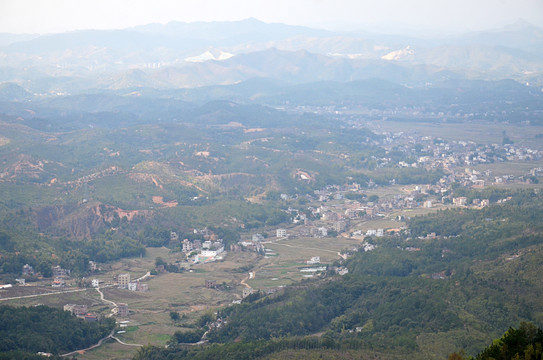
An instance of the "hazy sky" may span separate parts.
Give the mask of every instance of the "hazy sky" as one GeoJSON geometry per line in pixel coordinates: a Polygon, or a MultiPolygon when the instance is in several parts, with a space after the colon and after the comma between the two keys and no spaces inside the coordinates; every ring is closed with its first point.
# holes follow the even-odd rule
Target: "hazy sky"
{"type": "Polygon", "coordinates": [[[395,32],[399,29],[431,29],[445,31],[467,31],[494,28],[513,23],[521,18],[535,25],[543,27],[543,0],[267,0],[129,0],[0,0],[0,32],[23,33],[43,33],[60,32],[78,29],[109,29],[122,28],[154,22],[165,23],[173,20],[189,22],[195,21],[238,20],[254,17],[266,22],[276,22],[332,29],[354,30],[363,29],[395,32]]]}

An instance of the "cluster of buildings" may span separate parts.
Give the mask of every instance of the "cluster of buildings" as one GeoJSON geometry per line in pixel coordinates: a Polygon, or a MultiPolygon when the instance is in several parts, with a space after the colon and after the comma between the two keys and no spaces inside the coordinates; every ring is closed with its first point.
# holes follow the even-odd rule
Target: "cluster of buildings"
{"type": "MultiPolygon", "coordinates": [[[[407,166],[444,167],[455,165],[434,184],[402,187],[402,193],[384,198],[372,197],[367,198],[362,192],[360,184],[355,183],[340,185],[329,185],[319,190],[314,191],[314,196],[307,196],[313,203],[305,209],[290,208],[284,210],[293,216],[293,224],[299,225],[290,229],[280,228],[275,230],[275,236],[280,239],[293,236],[316,237],[325,237],[346,231],[354,220],[370,220],[388,216],[392,212],[403,209],[430,208],[448,206],[484,208],[490,205],[490,199],[474,199],[463,196],[454,196],[453,185],[477,189],[493,184],[516,182],[529,182],[531,177],[543,175],[543,168],[533,168],[524,176],[493,176],[491,171],[478,171],[469,167],[458,168],[458,165],[476,164],[496,161],[533,160],[542,158],[543,152],[513,145],[478,145],[472,142],[453,142],[449,144],[441,140],[429,137],[415,138],[401,133],[393,136],[404,137],[409,140],[405,149],[412,148],[417,140],[427,142],[425,146],[419,147],[419,151],[432,153],[430,155],[420,156],[417,162],[407,166]],[[315,204],[316,199],[321,204],[315,204]]],[[[381,237],[386,235],[399,234],[403,227],[390,229],[370,229],[364,232],[360,230],[354,231],[351,236],[368,237],[381,237]]],[[[263,251],[262,243],[263,237],[259,234],[254,234],[251,241],[244,240],[238,244],[250,250],[263,251]]],[[[370,251],[374,249],[374,245],[364,242],[363,251],[370,251]]],[[[508,200],[503,198],[500,202],[508,200]]]]}
{"type": "MultiPolygon", "coordinates": [[[[51,286],[55,288],[61,288],[66,286],[66,281],[70,278],[71,274],[71,270],[63,268],[59,265],[51,266],[51,276],[53,279],[51,286]]],[[[27,278],[35,276],[41,276],[41,274],[37,273],[31,265],[25,264],[22,268],[22,278],[16,280],[19,285],[25,285],[27,278]]],[[[91,272],[99,270],[97,266],[97,263],[93,261],[89,261],[89,267],[91,272]]],[[[98,286],[93,283],[93,287],[98,287],[98,286]]]]}
{"type": "Polygon", "coordinates": [[[188,257],[192,257],[192,262],[197,263],[203,262],[203,263],[221,260],[225,254],[225,249],[223,240],[218,238],[218,236],[207,228],[195,229],[193,231],[194,235],[198,236],[199,238],[191,240],[187,239],[180,241],[179,236],[175,231],[171,231],[170,236],[170,245],[174,245],[179,244],[182,251],[188,257]]]}
{"type": "MultiPolygon", "coordinates": [[[[490,171],[481,172],[470,168],[464,168],[443,176],[437,183],[429,185],[415,186],[410,189],[403,187],[404,193],[382,199],[378,198],[373,201],[351,200],[344,198],[347,193],[362,195],[358,184],[354,184],[341,186],[337,185],[330,185],[320,190],[315,191],[315,195],[321,203],[319,206],[308,207],[305,214],[295,215],[296,220],[302,218],[304,226],[300,231],[301,236],[325,237],[330,230],[340,233],[348,228],[350,221],[358,219],[368,220],[386,216],[393,211],[403,209],[430,208],[451,204],[457,206],[469,206],[482,208],[490,205],[490,199],[471,199],[461,196],[455,197],[451,187],[452,183],[469,188],[483,188],[488,185],[510,182],[528,182],[525,177],[509,175],[494,177],[490,171]],[[313,220],[317,220],[321,226],[312,226],[313,220]]],[[[366,236],[373,236],[380,237],[391,231],[396,232],[400,229],[374,229],[367,231],[366,236]]],[[[531,176],[538,175],[543,175],[543,169],[536,168],[529,171],[531,176]]],[[[284,235],[283,229],[277,229],[277,238],[284,235]]],[[[294,209],[288,209],[289,212],[299,212],[294,209]]],[[[300,224],[300,220],[292,222],[300,224]]],[[[363,234],[354,234],[359,236],[363,234]]]]}
{"type": "MultiPolygon", "coordinates": [[[[409,167],[446,170],[446,174],[432,185],[417,186],[409,191],[405,186],[405,193],[382,199],[375,199],[346,197],[347,193],[363,195],[361,185],[355,182],[342,185],[330,185],[314,192],[314,196],[308,196],[309,200],[321,202],[319,206],[313,205],[302,211],[288,207],[285,211],[293,215],[292,223],[296,225],[304,225],[291,230],[280,228],[275,230],[275,236],[280,239],[294,236],[325,237],[346,231],[353,220],[368,220],[384,217],[396,210],[422,208],[431,208],[449,205],[460,206],[486,207],[490,205],[489,199],[470,199],[460,196],[454,197],[451,185],[458,184],[463,187],[480,188],[493,184],[533,181],[533,177],[543,176],[543,168],[535,168],[523,176],[504,175],[495,177],[490,170],[480,171],[469,167],[476,165],[512,161],[531,161],[543,158],[543,151],[516,144],[480,144],[470,141],[449,141],[430,136],[421,136],[401,132],[397,133],[381,133],[383,137],[371,140],[377,145],[384,146],[390,156],[374,159],[378,167],[409,167]]],[[[254,234],[252,240],[244,240],[232,246],[236,249],[241,248],[259,252],[264,251],[262,234],[254,234]]],[[[379,237],[393,233],[399,233],[401,229],[378,229],[369,229],[363,234],[353,234],[353,236],[369,236],[379,237]]],[[[199,248],[200,243],[187,241],[183,245],[183,251],[188,252],[199,248]]],[[[282,193],[281,200],[288,200],[293,197],[282,193]]],[[[366,243],[364,250],[370,251],[373,245],[366,243]]],[[[371,188],[376,185],[369,179],[367,186],[371,188]]],[[[205,234],[205,230],[194,231],[205,234]]]]}
{"type": "Polygon", "coordinates": [[[205,263],[214,261],[218,260],[222,260],[225,254],[225,250],[224,245],[222,239],[220,239],[214,242],[209,241],[205,241],[202,246],[198,251],[193,257],[193,262],[198,263],[200,262],[205,263]]]}
{"type": "Polygon", "coordinates": [[[395,152],[399,151],[405,155],[403,160],[397,160],[393,156],[374,159],[379,167],[391,166],[404,167],[442,168],[450,170],[454,167],[459,167],[510,161],[529,161],[538,160],[543,157],[543,151],[529,148],[523,145],[507,144],[478,144],[472,141],[446,141],[440,138],[407,134],[403,132],[393,133],[384,132],[384,139],[379,143],[391,152],[393,144],[395,152]],[[415,160],[406,160],[407,158],[415,160]]]}

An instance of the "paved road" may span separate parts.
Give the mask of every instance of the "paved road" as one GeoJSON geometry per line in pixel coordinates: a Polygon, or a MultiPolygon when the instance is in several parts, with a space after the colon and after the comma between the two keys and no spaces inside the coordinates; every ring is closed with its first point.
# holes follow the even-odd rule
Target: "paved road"
{"type": "MultiPolygon", "coordinates": [[[[106,340],[110,338],[115,340],[123,345],[130,346],[135,346],[140,347],[144,345],[138,344],[132,344],[126,343],[114,336],[115,328],[109,335],[101,339],[100,339],[98,343],[88,348],[84,349],[77,350],[60,356],[64,357],[74,355],[78,353],[83,352],[99,347],[106,340]]],[[[97,286],[96,290],[100,295],[100,299],[104,302],[106,302],[114,306],[114,309],[112,309],[112,313],[118,307],[116,303],[110,300],[105,299],[102,291],[97,286]]],[[[113,314],[108,315],[112,316],[113,314]]]]}
{"type": "Polygon", "coordinates": [[[111,331],[109,335],[101,339],[95,344],[87,348],[83,349],[76,350],[65,354],[59,355],[62,357],[66,357],[74,355],[94,349],[102,345],[103,342],[111,338],[115,340],[121,344],[127,346],[132,346],[141,347],[144,345],[138,344],[132,344],[126,343],[114,336],[115,329],[111,331]]]}
{"type": "Polygon", "coordinates": [[[141,347],[145,345],[137,344],[132,344],[126,343],[122,341],[116,337],[115,336],[111,336],[111,338],[115,340],[121,344],[124,345],[128,346],[132,346],[141,347]]]}
{"type": "Polygon", "coordinates": [[[146,274],[135,280],[137,282],[142,281],[149,277],[151,277],[151,273],[149,272],[146,273],[146,274]]]}
{"type": "Polygon", "coordinates": [[[63,354],[59,356],[63,357],[71,356],[73,355],[99,347],[104,341],[110,338],[112,338],[115,330],[112,330],[109,335],[99,340],[97,344],[92,345],[92,346],[85,349],[76,350],[69,353],[63,354]]]}
{"type": "Polygon", "coordinates": [[[100,289],[100,287],[95,288],[96,290],[100,295],[100,299],[103,301],[111,304],[115,307],[117,307],[117,304],[115,302],[105,299],[104,296],[103,292],[100,289]]]}
{"type": "Polygon", "coordinates": [[[69,293],[86,291],[89,289],[78,289],[74,290],[71,290],[54,292],[39,294],[27,295],[15,297],[5,298],[0,298],[0,301],[4,301],[18,299],[29,298],[45,296],[62,294],[67,293],[69,293]]]}

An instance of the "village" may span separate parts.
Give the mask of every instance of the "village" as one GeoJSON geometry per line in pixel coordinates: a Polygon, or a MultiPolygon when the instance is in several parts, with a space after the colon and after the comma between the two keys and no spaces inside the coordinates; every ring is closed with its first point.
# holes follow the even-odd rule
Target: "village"
{"type": "MultiPolygon", "coordinates": [[[[543,173],[543,152],[523,145],[507,144],[479,144],[468,141],[446,141],[440,138],[415,134],[382,132],[378,144],[387,150],[385,156],[369,158],[375,169],[423,169],[439,176],[420,184],[398,178],[380,182],[370,179],[366,182],[349,179],[343,184],[329,184],[308,194],[279,193],[276,205],[289,221],[245,230],[244,224],[236,223],[240,240],[223,239],[212,226],[186,229],[168,228],[169,237],[167,247],[147,249],[146,255],[113,263],[99,263],[93,260],[88,261],[86,273],[82,275],[59,265],[52,266],[46,277],[26,263],[14,283],[0,286],[0,302],[23,302],[34,305],[43,303],[61,308],[86,322],[96,322],[103,318],[115,318],[117,325],[111,337],[123,346],[138,347],[145,343],[147,328],[158,333],[149,317],[155,317],[172,331],[182,323],[176,318],[193,319],[207,309],[237,304],[274,293],[285,287],[329,276],[344,276],[350,273],[344,261],[357,252],[367,252],[369,256],[386,242],[409,237],[408,218],[447,209],[460,208],[482,209],[491,205],[510,201],[508,197],[485,196],[493,189],[534,187],[535,191],[543,173]]],[[[444,281],[451,276],[445,269],[423,275],[433,281],[444,281]]],[[[301,170],[295,174],[298,181],[309,183],[312,175],[301,170]]],[[[408,252],[422,251],[415,245],[404,243],[402,250],[408,252]]],[[[219,316],[209,327],[222,327],[225,320],[219,316]]],[[[434,232],[422,236],[429,241],[440,237],[434,232]]],[[[442,255],[446,257],[448,249],[442,248],[442,255]]],[[[348,331],[362,331],[359,326],[348,331]]]]}
{"type": "MultiPolygon", "coordinates": [[[[413,215],[453,207],[465,207],[482,208],[491,205],[490,199],[469,198],[455,195],[455,189],[483,189],[489,186],[500,186],[504,184],[530,184],[538,181],[538,177],[543,176],[543,167],[534,167],[523,173],[494,175],[492,170],[477,170],[478,165],[513,162],[533,162],[543,158],[543,151],[512,144],[488,144],[482,145],[469,141],[445,141],[440,138],[413,134],[383,132],[380,142],[392,156],[372,159],[377,168],[383,167],[441,169],[443,176],[433,184],[421,185],[400,185],[394,178],[387,185],[379,185],[370,180],[362,185],[355,182],[341,185],[332,184],[316,191],[311,195],[296,195],[280,194],[280,200],[284,206],[283,211],[290,216],[290,224],[275,229],[267,228],[255,233],[242,232],[239,243],[226,245],[215,233],[207,228],[193,229],[194,239],[181,239],[175,230],[170,231],[169,248],[180,249],[180,255],[175,263],[161,263],[142,277],[132,281],[128,273],[117,273],[107,286],[115,286],[130,291],[145,292],[150,289],[143,281],[165,272],[177,272],[190,271],[196,266],[224,260],[227,255],[226,248],[232,252],[251,251],[266,257],[274,254],[267,246],[272,243],[297,238],[333,238],[338,236],[355,240],[357,245],[337,252],[339,259],[350,251],[372,251],[376,246],[366,239],[397,235],[406,230],[405,218],[413,215]],[[296,201],[304,198],[305,207],[301,207],[296,201]],[[393,160],[399,153],[403,154],[403,160],[393,160]]],[[[70,277],[71,269],[64,269],[57,265],[52,268],[50,288],[61,289],[76,286],[87,286],[97,288],[101,285],[97,279],[74,279],[70,277]]],[[[321,265],[318,255],[306,260],[312,267],[300,269],[306,278],[327,270],[321,265]]],[[[25,279],[39,276],[27,263],[22,269],[22,276],[16,280],[18,286],[26,286],[25,279]]],[[[89,273],[99,272],[99,264],[89,260],[89,273]]],[[[212,279],[205,283],[206,288],[214,288],[212,279]]],[[[118,314],[127,315],[127,311],[121,310],[118,314]]],[[[508,199],[493,200],[502,203],[508,199]]],[[[245,289],[244,296],[250,293],[245,289]]]]}
{"type": "MultiPolygon", "coordinates": [[[[479,144],[473,141],[461,141],[455,140],[447,141],[442,138],[411,133],[399,132],[395,133],[383,132],[382,144],[390,151],[398,151],[413,158],[413,162],[401,161],[397,163],[399,167],[417,167],[440,168],[451,170],[455,167],[511,161],[529,161],[542,159],[543,151],[512,143],[504,131],[503,135],[503,144],[479,144]]],[[[378,167],[388,165],[393,160],[389,157],[377,159],[378,167]]]]}

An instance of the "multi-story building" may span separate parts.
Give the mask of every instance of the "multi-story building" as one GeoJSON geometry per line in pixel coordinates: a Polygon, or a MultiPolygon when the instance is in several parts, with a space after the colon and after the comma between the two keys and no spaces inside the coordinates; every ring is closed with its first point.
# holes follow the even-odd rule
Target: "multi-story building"
{"type": "Polygon", "coordinates": [[[120,274],[118,277],[118,287],[121,288],[127,289],[130,282],[130,274],[126,273],[124,274],[120,274]]]}

